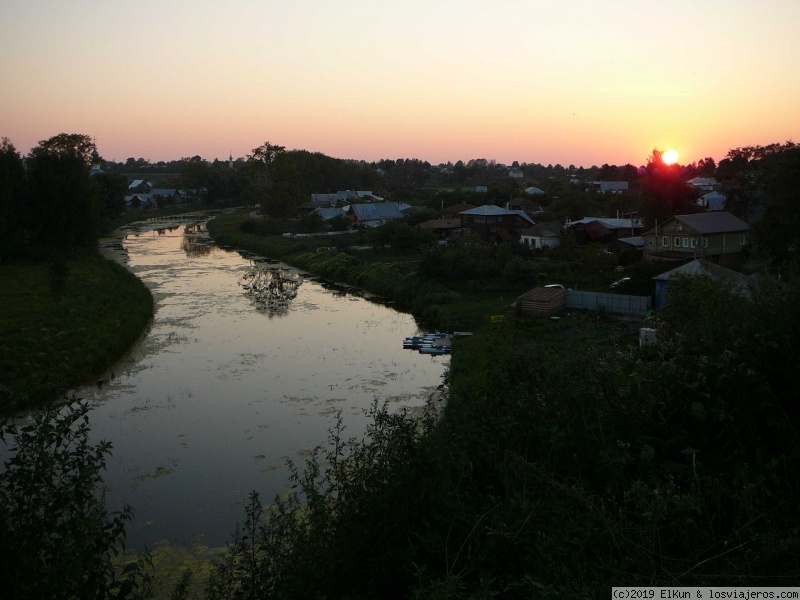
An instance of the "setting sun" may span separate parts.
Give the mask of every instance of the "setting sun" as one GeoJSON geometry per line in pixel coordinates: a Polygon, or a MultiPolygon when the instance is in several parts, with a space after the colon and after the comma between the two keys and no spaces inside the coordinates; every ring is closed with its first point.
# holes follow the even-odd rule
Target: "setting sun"
{"type": "Polygon", "coordinates": [[[665,151],[662,156],[662,160],[664,164],[669,165],[676,163],[679,157],[677,151],[673,149],[668,149],[670,150],[665,151]]]}

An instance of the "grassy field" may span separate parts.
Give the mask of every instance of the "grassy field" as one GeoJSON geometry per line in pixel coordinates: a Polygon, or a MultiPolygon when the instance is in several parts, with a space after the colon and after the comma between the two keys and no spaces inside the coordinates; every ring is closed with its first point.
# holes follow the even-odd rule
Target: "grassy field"
{"type": "Polygon", "coordinates": [[[91,381],[114,363],[140,336],[153,314],[153,303],[149,290],[126,269],[93,253],[54,262],[33,262],[0,265],[0,412],[4,414],[42,405],[57,398],[70,388],[91,381]]]}

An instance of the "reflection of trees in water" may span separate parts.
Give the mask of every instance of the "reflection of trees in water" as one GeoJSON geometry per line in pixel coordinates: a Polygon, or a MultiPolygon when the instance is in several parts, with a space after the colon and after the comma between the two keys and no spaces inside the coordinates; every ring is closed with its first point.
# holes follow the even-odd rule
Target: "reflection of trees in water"
{"type": "Polygon", "coordinates": [[[279,268],[256,268],[244,275],[241,284],[245,290],[245,294],[251,298],[259,310],[267,312],[270,316],[287,314],[290,303],[296,296],[302,280],[297,274],[279,268]]]}
{"type": "Polygon", "coordinates": [[[155,230],[158,235],[161,236],[165,235],[168,232],[173,232],[177,230],[180,226],[176,225],[174,226],[165,227],[161,228],[158,228],[155,230]]]}

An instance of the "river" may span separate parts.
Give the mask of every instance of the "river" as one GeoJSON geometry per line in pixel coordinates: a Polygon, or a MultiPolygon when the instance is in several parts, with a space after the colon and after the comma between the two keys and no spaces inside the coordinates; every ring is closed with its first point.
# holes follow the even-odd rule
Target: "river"
{"type": "Polygon", "coordinates": [[[91,404],[92,439],[110,441],[113,447],[104,476],[109,509],[116,510],[128,503],[136,513],[128,528],[128,547],[139,550],[165,540],[174,545],[202,544],[215,547],[229,541],[236,523],[244,520],[243,504],[251,490],[258,490],[266,503],[287,489],[287,459],[301,465],[313,448],[324,443],[338,413],[343,416],[346,437],[361,438],[367,422],[365,413],[375,400],[388,403],[391,410],[422,406],[441,384],[450,359],[446,356],[429,356],[401,348],[403,338],[421,331],[412,317],[346,288],[331,287],[285,265],[213,244],[201,221],[158,226],[141,224],[128,229],[124,239],[104,242],[105,252],[113,252],[152,290],[156,307],[153,323],[133,349],[96,384],[75,391],[91,404]]]}

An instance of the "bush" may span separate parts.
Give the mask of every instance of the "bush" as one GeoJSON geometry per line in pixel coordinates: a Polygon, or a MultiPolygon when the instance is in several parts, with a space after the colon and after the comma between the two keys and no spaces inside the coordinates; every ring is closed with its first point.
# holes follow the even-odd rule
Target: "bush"
{"type": "Polygon", "coordinates": [[[150,596],[150,577],[146,570],[147,557],[124,568],[115,567],[114,558],[124,550],[125,524],[132,518],[132,509],[126,508],[119,514],[109,514],[104,505],[101,476],[111,445],[105,441],[90,446],[87,404],[73,401],[59,411],[51,408],[37,414],[30,423],[15,425],[5,421],[0,427],[0,440],[10,446],[11,457],[4,464],[0,479],[0,575],[5,598],[145,598],[150,596]]]}
{"type": "Polygon", "coordinates": [[[433,425],[432,414],[419,421],[374,404],[370,414],[372,422],[363,441],[343,440],[341,417],[330,434],[328,445],[313,452],[302,471],[290,463],[292,487],[288,496],[277,497],[269,508],[263,506],[257,493],[253,492],[246,510],[245,525],[237,531],[224,559],[210,579],[207,594],[209,600],[228,598],[394,598],[411,584],[409,541],[421,528],[427,510],[419,501],[424,495],[428,481],[418,477],[425,437],[433,425]]]}

